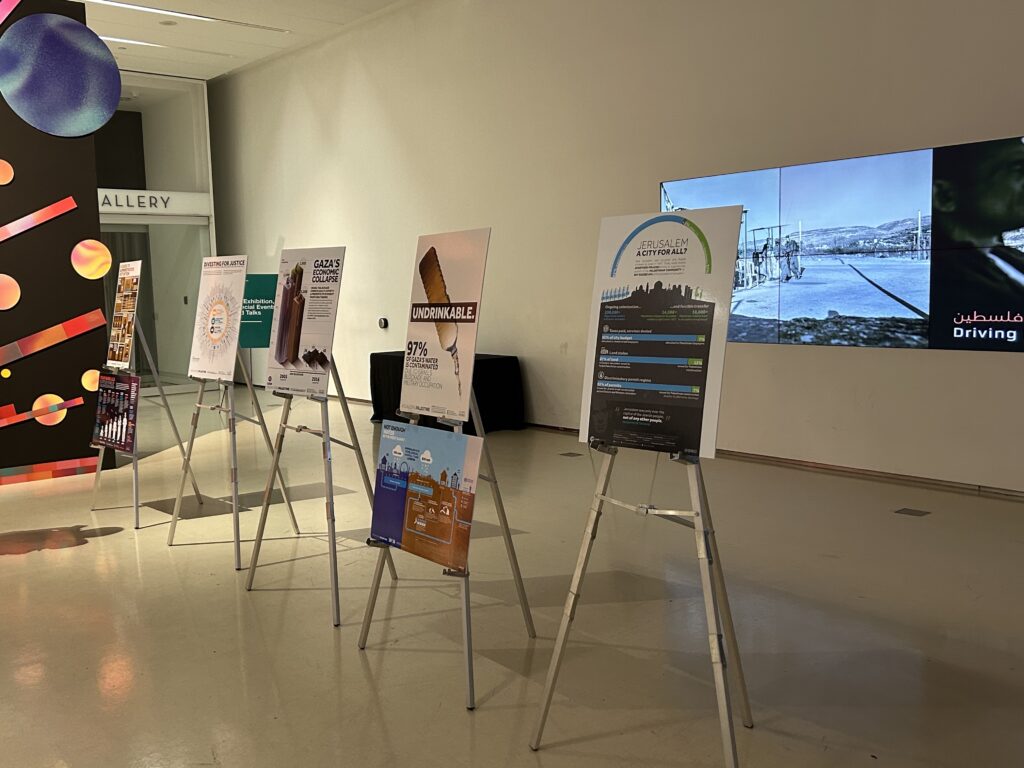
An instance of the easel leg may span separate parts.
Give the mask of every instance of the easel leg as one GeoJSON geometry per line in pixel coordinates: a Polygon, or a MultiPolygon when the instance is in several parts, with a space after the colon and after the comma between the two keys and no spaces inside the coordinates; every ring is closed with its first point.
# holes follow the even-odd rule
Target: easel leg
{"type": "Polygon", "coordinates": [[[599,473],[588,522],[584,534],[575,570],[567,597],[546,680],[544,692],[532,740],[529,747],[535,751],[539,749],[569,633],[579,599],[581,585],[584,578],[595,540],[604,502],[602,498],[607,492],[615,455],[613,448],[606,453],[599,473]]]}
{"type": "Polygon", "coordinates": [[[136,530],[140,530],[140,492],[138,462],[138,449],[137,438],[134,446],[133,444],[132,460],[133,480],[132,484],[133,492],[134,521],[134,526],[136,530]]]}
{"type": "Polygon", "coordinates": [[[382,548],[378,555],[367,604],[365,610],[358,643],[359,650],[365,649],[369,631],[376,603],[383,574],[384,565],[388,558],[386,549],[382,548]]]}
{"type": "MultiPolygon", "coordinates": [[[[265,441],[268,451],[272,455],[274,450],[262,409],[255,392],[248,369],[242,356],[238,349],[236,353],[238,363],[247,389],[252,407],[265,441]]],[[[289,493],[279,466],[277,472],[278,480],[280,484],[283,499],[286,505],[293,531],[297,535],[301,534],[294,512],[289,493]]]]}
{"type": "Polygon", "coordinates": [[[726,768],[736,768],[738,760],[726,667],[726,656],[719,616],[719,609],[715,579],[712,572],[710,539],[714,535],[703,504],[703,479],[699,464],[688,464],[688,471],[692,505],[695,513],[694,517],[696,542],[708,630],[709,645],[718,706],[723,752],[726,768]]]}
{"type": "Polygon", "coordinates": [[[536,632],[511,533],[502,499],[494,466],[487,442],[482,420],[474,392],[472,392],[470,402],[472,419],[477,436],[483,439],[483,457],[486,463],[490,486],[512,573],[515,586],[529,638],[536,638],[536,632]]]}
{"type": "Polygon", "coordinates": [[[177,523],[179,519],[185,484],[191,470],[191,458],[196,437],[200,412],[204,397],[206,382],[200,381],[195,405],[191,420],[189,437],[186,449],[183,456],[182,473],[178,487],[168,535],[167,546],[173,546],[177,523]]]}
{"type": "MultiPolygon", "coordinates": [[[[330,365],[331,373],[338,395],[347,428],[353,448],[366,495],[372,512],[374,504],[374,494],[372,485],[361,449],[354,423],[336,364],[332,358],[330,365]]],[[[383,549],[384,555],[392,581],[398,581],[398,574],[389,549],[383,549]]]]}
{"type": "Polygon", "coordinates": [[[236,423],[234,389],[233,385],[229,384],[226,388],[228,408],[228,425],[230,452],[230,481],[231,489],[234,547],[234,566],[236,571],[240,571],[242,567],[241,562],[241,544],[239,498],[237,442],[236,423]]]}
{"type": "Polygon", "coordinates": [[[102,469],[105,458],[106,446],[101,446],[99,450],[93,488],[91,508],[93,512],[96,508],[98,494],[101,482],[101,477],[102,469]]]}
{"type": "Polygon", "coordinates": [[[475,681],[473,663],[473,654],[471,612],[469,574],[460,574],[463,627],[464,651],[467,683],[467,693],[466,708],[471,711],[475,709],[475,681]]]}
{"type": "MultiPolygon", "coordinates": [[[[156,385],[174,437],[182,457],[185,458],[185,449],[179,433],[156,367],[141,325],[136,322],[135,329],[138,336],[156,385]]],[[[188,470],[196,497],[200,505],[203,502],[196,479],[189,464],[188,470]]]]}
{"type": "Polygon", "coordinates": [[[340,608],[340,599],[338,579],[338,565],[334,507],[334,493],[332,469],[332,445],[330,436],[328,399],[325,397],[321,403],[322,428],[323,432],[323,456],[325,480],[325,506],[329,551],[333,623],[336,628],[341,625],[340,608]]]}
{"type": "Polygon", "coordinates": [[[732,667],[739,693],[740,714],[745,727],[752,728],[753,722],[747,687],[727,590],[724,578],[724,572],[715,534],[702,471],[698,465],[697,470],[698,484],[701,504],[699,509],[703,511],[705,526],[708,530],[708,539],[710,551],[712,570],[719,602],[719,610],[727,651],[727,661],[732,667]]]}
{"type": "Polygon", "coordinates": [[[265,530],[274,483],[275,475],[279,469],[280,459],[292,401],[292,395],[287,395],[282,410],[280,423],[273,450],[271,466],[264,495],[260,518],[254,542],[246,584],[247,591],[252,591],[255,572],[258,563],[260,551],[265,530]]]}

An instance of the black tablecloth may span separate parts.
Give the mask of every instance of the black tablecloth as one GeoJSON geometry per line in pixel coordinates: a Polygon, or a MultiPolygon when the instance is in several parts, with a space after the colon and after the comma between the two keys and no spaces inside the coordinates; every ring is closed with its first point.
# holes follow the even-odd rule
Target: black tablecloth
{"type": "MultiPolygon", "coordinates": [[[[526,428],[521,372],[518,358],[513,356],[486,354],[476,354],[474,367],[473,386],[486,432],[526,428]]],[[[396,413],[399,408],[404,357],[404,351],[370,353],[370,386],[373,411],[370,421],[379,422],[385,419],[403,421],[396,413]]],[[[423,417],[420,423],[436,427],[436,421],[430,417],[423,417]]],[[[465,427],[466,434],[474,434],[471,423],[465,427]]]]}

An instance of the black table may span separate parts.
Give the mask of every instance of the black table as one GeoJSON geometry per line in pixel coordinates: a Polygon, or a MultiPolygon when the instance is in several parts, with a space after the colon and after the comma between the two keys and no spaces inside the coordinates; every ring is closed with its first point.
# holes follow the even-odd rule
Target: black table
{"type": "MultiPolygon", "coordinates": [[[[526,428],[521,371],[518,358],[514,356],[487,354],[477,354],[475,358],[473,385],[485,431],[517,430],[526,428]]],[[[404,351],[370,353],[370,387],[373,410],[371,421],[380,422],[384,420],[407,421],[398,416],[404,360],[404,351]]],[[[429,426],[438,426],[432,417],[422,417],[420,423],[429,426]]],[[[465,428],[466,434],[475,434],[470,422],[465,428]]]]}

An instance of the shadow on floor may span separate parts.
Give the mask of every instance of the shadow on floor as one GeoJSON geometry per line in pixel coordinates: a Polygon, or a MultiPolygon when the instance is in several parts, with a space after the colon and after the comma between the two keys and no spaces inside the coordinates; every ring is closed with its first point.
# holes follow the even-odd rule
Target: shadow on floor
{"type": "Polygon", "coordinates": [[[0,534],[0,555],[22,555],[36,551],[71,548],[87,544],[89,539],[120,533],[125,529],[120,527],[86,528],[83,524],[56,528],[16,531],[0,534]]]}

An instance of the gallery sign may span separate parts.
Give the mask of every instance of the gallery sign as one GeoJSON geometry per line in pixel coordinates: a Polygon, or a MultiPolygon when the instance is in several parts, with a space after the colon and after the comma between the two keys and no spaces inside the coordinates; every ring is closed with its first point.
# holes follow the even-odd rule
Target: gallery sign
{"type": "Polygon", "coordinates": [[[246,274],[245,281],[239,340],[240,347],[244,349],[264,349],[269,348],[277,282],[279,277],[275,274],[246,274]]]}
{"type": "Polygon", "coordinates": [[[212,212],[211,199],[209,193],[101,188],[97,190],[99,213],[167,215],[188,216],[210,216],[212,212]]]}

